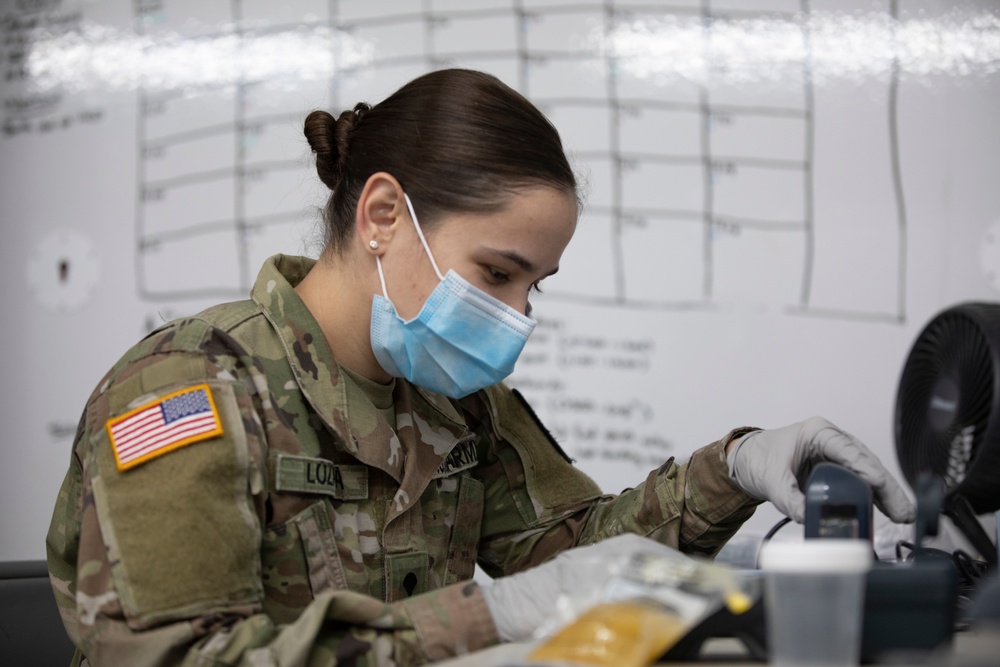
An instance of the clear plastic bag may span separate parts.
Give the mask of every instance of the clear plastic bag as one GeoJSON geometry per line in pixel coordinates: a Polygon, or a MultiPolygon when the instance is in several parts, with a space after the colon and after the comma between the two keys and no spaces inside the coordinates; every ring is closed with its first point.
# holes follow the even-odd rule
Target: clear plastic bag
{"type": "Polygon", "coordinates": [[[531,665],[585,665],[597,667],[639,667],[653,663],[706,617],[725,605],[734,615],[748,611],[759,592],[751,581],[732,568],[689,557],[678,552],[640,551],[625,554],[612,565],[612,575],[601,591],[583,596],[566,595],[559,605],[564,614],[557,627],[552,625],[541,629],[542,640],[527,656],[531,665]]]}

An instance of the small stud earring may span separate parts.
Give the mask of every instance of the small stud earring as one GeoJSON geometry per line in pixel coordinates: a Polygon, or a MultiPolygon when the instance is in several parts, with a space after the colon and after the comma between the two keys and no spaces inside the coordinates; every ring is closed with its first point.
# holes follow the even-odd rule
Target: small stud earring
{"type": "Polygon", "coordinates": [[[377,249],[378,247],[378,242],[374,239],[369,242],[370,249],[377,249]]]}

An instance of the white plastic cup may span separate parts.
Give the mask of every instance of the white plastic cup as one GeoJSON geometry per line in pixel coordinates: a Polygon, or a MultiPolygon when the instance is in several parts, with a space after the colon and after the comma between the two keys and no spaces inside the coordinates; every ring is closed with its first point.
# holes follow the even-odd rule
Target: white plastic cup
{"type": "Polygon", "coordinates": [[[761,548],[760,563],[765,579],[765,611],[767,622],[769,664],[778,667],[806,666],[819,667],[851,667],[859,664],[866,574],[871,569],[873,558],[871,544],[865,540],[820,538],[796,542],[769,542],[761,548]]]}

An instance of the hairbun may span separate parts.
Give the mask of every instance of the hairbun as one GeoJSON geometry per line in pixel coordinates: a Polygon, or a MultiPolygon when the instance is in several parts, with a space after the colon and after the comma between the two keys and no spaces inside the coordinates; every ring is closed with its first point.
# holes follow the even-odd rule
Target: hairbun
{"type": "Polygon", "coordinates": [[[368,104],[362,102],[355,105],[354,109],[342,111],[336,122],[335,129],[337,144],[339,150],[341,154],[346,155],[350,138],[355,128],[361,121],[364,116],[371,108],[368,104]]]}
{"type": "Polygon", "coordinates": [[[332,138],[335,121],[327,111],[317,110],[312,112],[305,118],[304,129],[305,135],[312,151],[318,155],[327,153],[334,149],[332,138]]]}
{"type": "Polygon", "coordinates": [[[304,123],[304,133],[311,149],[316,156],[316,163],[317,173],[321,181],[332,190],[339,183],[341,175],[339,165],[339,156],[335,139],[335,128],[336,122],[330,113],[322,110],[315,110],[308,114],[304,123]]]}
{"type": "Polygon", "coordinates": [[[365,103],[358,103],[353,109],[342,112],[336,120],[328,112],[320,110],[310,112],[305,121],[305,135],[312,151],[316,154],[317,172],[322,182],[332,190],[336,188],[342,179],[346,170],[350,139],[356,126],[371,107],[365,103]]]}

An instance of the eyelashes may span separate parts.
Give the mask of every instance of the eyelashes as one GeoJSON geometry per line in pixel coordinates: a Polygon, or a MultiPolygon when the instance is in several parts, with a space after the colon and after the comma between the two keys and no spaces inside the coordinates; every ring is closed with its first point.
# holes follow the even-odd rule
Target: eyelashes
{"type": "MultiPolygon", "coordinates": [[[[510,282],[510,275],[505,271],[489,265],[484,265],[484,271],[489,281],[496,285],[504,285],[510,282]]],[[[528,294],[529,300],[526,301],[525,308],[525,315],[530,317],[533,309],[530,301],[530,297],[532,293],[542,294],[541,279],[532,283],[528,289],[528,294]]]]}

